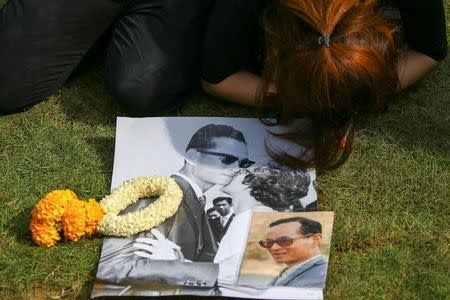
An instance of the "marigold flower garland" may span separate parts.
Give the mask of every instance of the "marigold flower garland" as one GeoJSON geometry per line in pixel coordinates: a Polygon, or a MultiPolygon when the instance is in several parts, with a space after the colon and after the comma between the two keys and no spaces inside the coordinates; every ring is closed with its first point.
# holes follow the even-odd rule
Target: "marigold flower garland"
{"type": "Polygon", "coordinates": [[[61,238],[60,232],[66,240],[76,241],[85,236],[91,236],[98,232],[105,235],[128,236],[150,229],[159,224],[176,213],[181,202],[183,194],[176,182],[171,178],[158,176],[135,178],[127,181],[98,203],[93,198],[86,201],[79,200],[74,192],[70,190],[57,190],[47,193],[38,203],[32,212],[32,220],[30,224],[30,228],[33,240],[37,245],[49,247],[55,245],[61,238]],[[137,202],[140,198],[158,196],[160,197],[145,208],[135,212],[118,215],[121,211],[130,205],[137,202]]]}
{"type": "Polygon", "coordinates": [[[62,230],[65,240],[75,241],[79,240],[82,236],[86,235],[90,236],[96,233],[97,224],[102,218],[104,214],[98,203],[93,198],[86,201],[79,200],[74,192],[70,190],[56,190],[46,194],[35,207],[32,212],[32,220],[30,224],[30,228],[34,242],[39,246],[45,246],[49,247],[55,245],[61,238],[60,233],[62,230]]]}

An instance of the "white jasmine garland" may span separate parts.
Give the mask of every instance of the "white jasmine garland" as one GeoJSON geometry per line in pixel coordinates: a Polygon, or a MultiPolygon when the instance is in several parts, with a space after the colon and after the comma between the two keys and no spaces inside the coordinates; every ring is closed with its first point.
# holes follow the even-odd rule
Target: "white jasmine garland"
{"type": "Polygon", "coordinates": [[[111,193],[100,201],[100,205],[105,214],[98,227],[98,232],[105,235],[122,236],[128,236],[151,229],[176,213],[181,202],[183,194],[177,183],[171,177],[155,176],[149,177],[140,177],[134,178],[125,182],[111,193]],[[129,213],[119,216],[120,212],[132,204],[136,203],[140,198],[158,196],[160,197],[145,208],[135,212],[129,213]]]}

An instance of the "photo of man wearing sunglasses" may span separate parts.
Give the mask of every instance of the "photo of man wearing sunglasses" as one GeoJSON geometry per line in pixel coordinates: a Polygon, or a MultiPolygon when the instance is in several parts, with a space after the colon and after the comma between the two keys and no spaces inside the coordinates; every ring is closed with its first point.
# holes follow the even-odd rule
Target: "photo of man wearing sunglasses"
{"type": "Polygon", "coordinates": [[[240,170],[249,167],[255,163],[248,158],[248,151],[246,139],[241,131],[237,130],[230,126],[226,125],[209,124],[200,128],[195,132],[186,148],[185,155],[185,164],[179,173],[183,172],[194,178],[201,189],[205,191],[215,185],[227,185],[240,170]]]}
{"type": "MultiPolygon", "coordinates": [[[[270,189],[270,200],[283,211],[291,211],[292,204],[306,198],[308,203],[318,202],[316,193],[311,183],[315,178],[314,170],[290,170],[285,184],[278,169],[271,172],[276,167],[265,149],[266,140],[277,146],[282,151],[291,151],[292,147],[268,133],[265,126],[258,119],[240,118],[175,118],[119,118],[117,122],[114,167],[111,186],[116,187],[129,178],[159,174],[172,177],[182,189],[183,197],[177,213],[153,229],[126,238],[108,237],[104,238],[95,286],[95,295],[155,295],[161,286],[166,296],[195,287],[195,293],[203,295],[222,292],[220,273],[229,262],[216,260],[219,248],[228,249],[227,245],[235,250],[222,252],[229,256],[236,254],[233,269],[233,284],[237,284],[240,266],[247,242],[247,230],[251,220],[254,206],[263,206],[265,202],[260,203],[249,194],[254,188],[250,188],[250,182],[256,182],[257,173],[264,173],[267,180],[259,180],[261,190],[270,189]],[[206,213],[212,218],[213,206],[224,219],[223,235],[228,234],[228,244],[222,240],[218,243],[206,213]],[[234,208],[240,202],[249,212],[246,223],[237,230],[229,230],[235,221],[229,218],[227,222],[225,216],[237,214],[234,208]],[[214,199],[230,199],[230,208],[220,214],[219,205],[214,205],[214,199]],[[280,189],[280,185],[290,185],[289,191],[280,189]],[[250,176],[254,179],[243,182],[245,177],[250,176]],[[287,197],[293,201],[282,201],[287,197]],[[165,290],[170,286],[177,289],[165,290]]],[[[156,198],[142,198],[134,205],[124,210],[121,214],[137,211],[151,204],[156,198]]],[[[280,271],[279,267],[266,277],[264,285],[280,271]]],[[[259,198],[269,201],[267,193],[261,192],[259,198]]],[[[261,252],[266,250],[257,245],[260,235],[255,238],[255,245],[261,252]]],[[[267,224],[260,229],[262,234],[266,233],[267,224]]],[[[273,264],[271,257],[266,253],[268,262],[273,264]]],[[[269,208],[270,212],[279,212],[269,208]]]]}
{"type": "MultiPolygon", "coordinates": [[[[154,268],[156,260],[190,262],[212,262],[217,250],[217,242],[207,219],[205,208],[205,192],[215,185],[227,185],[240,170],[255,163],[248,159],[247,143],[242,132],[227,125],[208,124],[198,129],[192,136],[185,150],[184,163],[180,170],[171,176],[183,191],[183,198],[176,214],[149,232],[145,232],[129,238],[111,238],[105,239],[98,269],[97,278],[111,282],[129,281],[133,278],[141,281],[146,279],[151,280],[160,270],[154,268]]],[[[142,209],[155,199],[141,199],[140,203],[134,207],[129,207],[126,211],[142,209]]],[[[176,278],[176,282],[169,282],[185,285],[184,276],[180,271],[180,276],[176,278]]],[[[176,266],[181,269],[181,264],[176,266]]]]}
{"type": "Polygon", "coordinates": [[[269,285],[274,286],[310,287],[320,288],[324,288],[327,269],[327,263],[321,254],[320,249],[320,245],[322,241],[322,226],[319,222],[303,217],[293,217],[278,220],[270,224],[265,239],[259,241],[259,245],[268,251],[276,263],[283,263],[286,267],[278,276],[271,280],[269,285]]]}

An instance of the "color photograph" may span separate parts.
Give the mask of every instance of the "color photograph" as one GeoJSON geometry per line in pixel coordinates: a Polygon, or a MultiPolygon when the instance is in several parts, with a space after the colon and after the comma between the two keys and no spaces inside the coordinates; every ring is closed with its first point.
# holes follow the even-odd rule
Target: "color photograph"
{"type": "Polygon", "coordinates": [[[243,285],[259,287],[283,286],[307,288],[324,288],[329,258],[334,213],[330,212],[304,212],[300,213],[290,212],[283,213],[277,212],[254,212],[250,228],[245,251],[240,270],[239,285],[243,285]]]}

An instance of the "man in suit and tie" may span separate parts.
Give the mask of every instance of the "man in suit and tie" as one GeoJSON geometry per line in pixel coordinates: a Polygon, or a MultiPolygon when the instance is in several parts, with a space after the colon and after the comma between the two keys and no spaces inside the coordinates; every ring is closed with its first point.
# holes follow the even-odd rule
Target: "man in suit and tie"
{"type": "Polygon", "coordinates": [[[208,220],[210,226],[216,240],[217,242],[217,238],[221,231],[222,227],[220,219],[220,213],[216,210],[217,209],[213,206],[206,211],[206,213],[208,220]]]}
{"type": "Polygon", "coordinates": [[[220,242],[223,237],[227,231],[235,215],[232,208],[232,197],[218,197],[213,200],[213,205],[220,215],[219,220],[219,225],[214,233],[218,242],[220,242]]]}
{"type": "Polygon", "coordinates": [[[287,266],[278,276],[271,281],[269,285],[276,286],[307,287],[310,288],[324,288],[327,270],[327,262],[322,256],[320,250],[320,244],[322,240],[322,225],[318,222],[307,218],[299,217],[293,217],[291,218],[281,219],[271,223],[265,239],[259,241],[260,246],[266,248],[277,263],[283,263],[287,266]]]}
{"type": "MultiPolygon", "coordinates": [[[[111,282],[146,282],[155,280],[176,284],[184,285],[186,280],[181,273],[184,261],[212,262],[217,249],[217,243],[212,232],[204,210],[204,192],[216,184],[227,185],[238,171],[254,163],[248,159],[248,153],[246,141],[242,133],[229,126],[211,124],[198,129],[191,139],[186,148],[183,167],[172,176],[183,192],[183,198],[176,214],[161,224],[150,232],[144,232],[129,238],[106,238],[104,242],[97,274],[97,278],[111,282]],[[163,270],[154,266],[161,264],[157,260],[171,260],[171,269],[177,268],[178,273],[171,278],[164,278],[163,270]]],[[[136,204],[121,213],[139,210],[155,200],[151,198],[142,199],[136,204]]],[[[191,276],[187,268],[185,276],[191,276]]]]}

